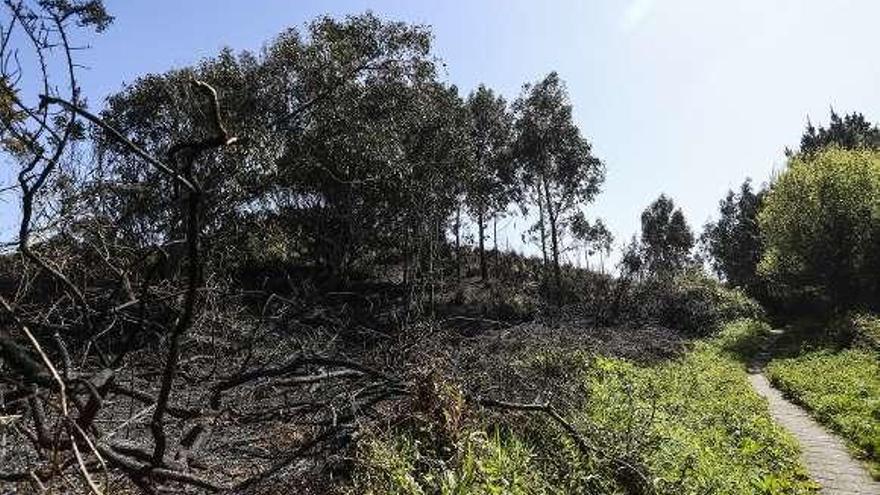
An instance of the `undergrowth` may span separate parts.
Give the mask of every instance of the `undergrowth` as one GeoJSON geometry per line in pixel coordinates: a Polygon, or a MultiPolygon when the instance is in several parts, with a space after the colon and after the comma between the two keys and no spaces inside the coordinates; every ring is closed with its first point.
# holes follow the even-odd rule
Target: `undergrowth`
{"type": "MultiPolygon", "coordinates": [[[[577,408],[562,411],[567,420],[588,440],[595,455],[586,456],[579,453],[568,435],[542,415],[479,410],[469,416],[451,449],[439,450],[436,445],[444,443],[424,434],[428,429],[413,424],[366,436],[359,445],[351,493],[416,495],[423,494],[497,494],[630,493],[695,494],[699,493],[798,494],[815,493],[815,486],[799,463],[797,447],[793,439],[771,420],[766,403],[752,390],[738,356],[752,352],[767,326],[742,320],[728,326],[718,339],[698,341],[684,357],[652,365],[640,365],[623,359],[589,355],[560,348],[539,350],[512,360],[513,366],[542,370],[557,377],[561,387],[576,387],[586,398],[577,408]]],[[[554,402],[552,391],[544,399],[554,402]]]]}
{"type": "MultiPolygon", "coordinates": [[[[658,493],[726,493],[781,494],[813,493],[814,486],[799,463],[796,442],[772,421],[766,404],[750,387],[743,367],[722,349],[730,344],[729,337],[716,341],[698,342],[692,352],[676,361],[649,368],[638,367],[623,361],[601,359],[597,361],[589,417],[603,427],[616,432],[624,442],[631,438],[639,439],[643,461],[648,465],[658,493]]],[[[733,331],[755,330],[742,324],[733,331]]]]}

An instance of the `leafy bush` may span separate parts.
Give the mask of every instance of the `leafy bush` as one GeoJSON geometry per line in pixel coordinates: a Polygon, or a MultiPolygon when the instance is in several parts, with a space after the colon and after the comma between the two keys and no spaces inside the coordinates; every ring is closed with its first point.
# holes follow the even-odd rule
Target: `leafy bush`
{"type": "Polygon", "coordinates": [[[767,366],[771,381],[788,396],[809,409],[818,420],[834,429],[844,436],[861,456],[871,461],[873,475],[880,480],[880,357],[875,353],[858,349],[833,350],[824,349],[806,352],[796,357],[774,360],[767,366]]]}
{"type": "Polygon", "coordinates": [[[765,252],[759,265],[759,273],[768,279],[775,294],[790,302],[814,308],[818,302],[833,309],[860,306],[873,307],[877,305],[880,288],[876,274],[880,268],[880,152],[867,150],[847,150],[831,148],[814,154],[794,156],[785,170],[772,185],[759,215],[760,229],[765,242],[765,252]]]}
{"type": "Polygon", "coordinates": [[[740,319],[726,325],[714,340],[715,345],[722,351],[744,363],[749,361],[760,352],[766,340],[770,334],[770,326],[765,322],[753,319],[740,319]]]}
{"type": "Polygon", "coordinates": [[[654,279],[648,282],[637,299],[637,303],[646,309],[648,317],[663,325],[679,330],[690,336],[707,336],[718,332],[726,322],[742,318],[750,318],[759,319],[763,317],[763,312],[759,304],[750,298],[740,289],[728,289],[718,281],[710,278],[698,270],[687,270],[676,275],[670,279],[654,279]]]}
{"type": "Polygon", "coordinates": [[[859,347],[880,352],[880,317],[869,314],[857,314],[851,318],[854,334],[854,342],[859,347]]]}

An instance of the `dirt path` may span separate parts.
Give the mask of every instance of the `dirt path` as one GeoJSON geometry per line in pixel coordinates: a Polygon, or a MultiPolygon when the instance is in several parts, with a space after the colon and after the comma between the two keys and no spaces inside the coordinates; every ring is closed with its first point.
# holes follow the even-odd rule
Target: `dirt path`
{"type": "MultiPolygon", "coordinates": [[[[810,417],[806,411],[785,399],[779,391],[772,387],[769,381],[763,373],[763,369],[770,358],[769,352],[764,350],[750,366],[750,381],[757,392],[768,400],[771,413],[775,420],[792,434],[800,443],[803,461],[813,479],[821,485],[823,494],[846,495],[880,495],[880,483],[873,481],[864,466],[852,457],[841,439],[827,430],[810,417]]],[[[777,332],[767,347],[779,336],[777,332]]]]}

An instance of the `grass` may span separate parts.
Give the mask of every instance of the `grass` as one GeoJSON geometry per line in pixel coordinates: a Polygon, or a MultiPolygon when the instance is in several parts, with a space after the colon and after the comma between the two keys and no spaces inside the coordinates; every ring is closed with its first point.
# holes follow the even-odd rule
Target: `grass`
{"type": "Polygon", "coordinates": [[[368,495],[418,495],[429,494],[452,495],[493,495],[498,494],[521,495],[547,493],[547,488],[537,475],[532,465],[533,454],[529,448],[514,435],[502,435],[499,431],[490,436],[481,430],[467,436],[463,443],[461,456],[453,466],[438,459],[433,468],[424,469],[424,460],[419,444],[410,437],[398,435],[389,440],[370,439],[363,450],[359,469],[355,483],[361,493],[368,495]]]}
{"type": "Polygon", "coordinates": [[[729,325],[720,338],[697,342],[691,352],[678,359],[644,367],[624,360],[567,352],[563,349],[536,351],[521,361],[525,366],[546,367],[550,362],[570,369],[561,375],[587,393],[586,406],[565,415],[602,454],[590,460],[578,455],[567,437],[541,417],[483,417],[467,426],[449,455],[437,454],[436,442],[412,429],[372,437],[361,443],[356,464],[353,493],[414,495],[425,494],[499,494],[628,493],[627,482],[612,472],[606,459],[614,458],[638,467],[657,494],[745,493],[771,495],[816,493],[799,461],[796,442],[771,419],[766,403],[752,390],[738,355],[753,351],[766,327],[752,321],[729,325]]]}
{"type": "Polygon", "coordinates": [[[796,356],[772,361],[767,369],[771,382],[789,397],[809,410],[817,420],[833,429],[845,438],[858,457],[868,461],[870,470],[876,479],[880,479],[880,355],[867,349],[850,348],[846,349],[820,349],[806,350],[796,356]]]}
{"type": "Polygon", "coordinates": [[[660,493],[734,493],[779,494],[814,493],[816,484],[808,480],[805,469],[799,464],[796,442],[771,419],[766,403],[752,390],[742,365],[728,348],[743,352],[756,345],[757,334],[764,329],[759,325],[741,322],[727,328],[719,339],[697,342],[693,351],[679,360],[654,367],[638,367],[623,361],[599,359],[594,374],[590,418],[599,425],[617,432],[619,445],[635,441],[660,493]]]}

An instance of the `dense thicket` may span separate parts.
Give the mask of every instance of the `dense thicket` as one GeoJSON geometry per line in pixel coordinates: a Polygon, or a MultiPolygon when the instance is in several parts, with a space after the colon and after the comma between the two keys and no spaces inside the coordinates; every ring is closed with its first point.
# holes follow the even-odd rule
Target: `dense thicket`
{"type": "Polygon", "coordinates": [[[788,161],[785,168],[766,186],[755,192],[749,180],[744,181],[738,192],[730,191],[719,204],[718,220],[706,224],[701,241],[713,269],[728,284],[740,287],[772,308],[781,318],[792,318],[802,311],[823,312],[860,308],[874,308],[877,293],[876,256],[878,226],[876,212],[876,150],[880,144],[880,131],[857,112],[840,117],[832,108],[829,125],[816,127],[809,121],[804,131],[798,152],[786,151],[788,161]]]}

